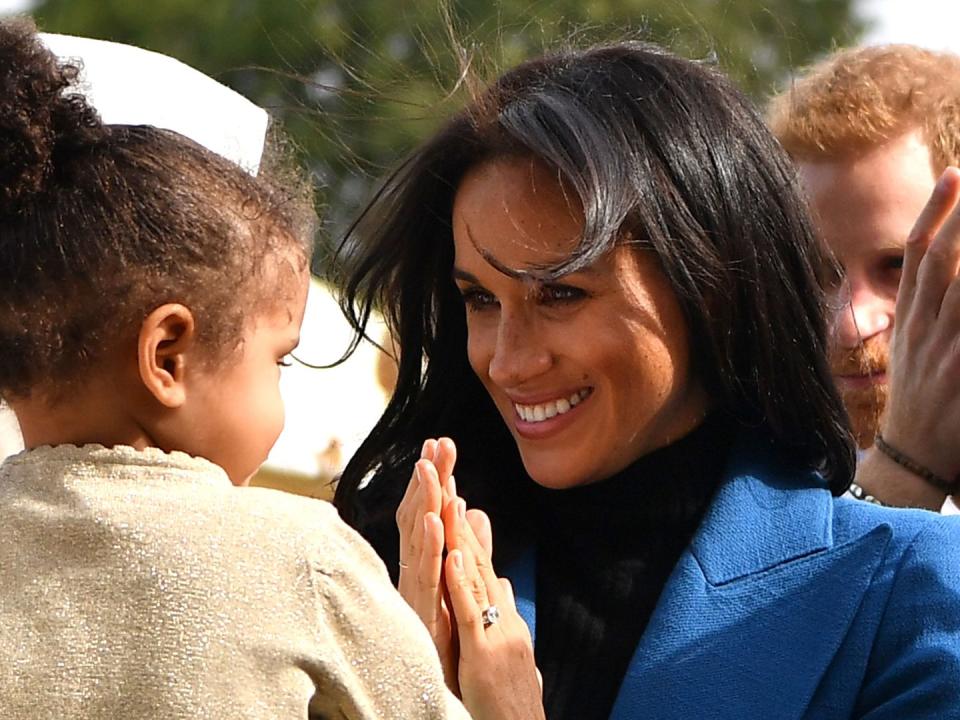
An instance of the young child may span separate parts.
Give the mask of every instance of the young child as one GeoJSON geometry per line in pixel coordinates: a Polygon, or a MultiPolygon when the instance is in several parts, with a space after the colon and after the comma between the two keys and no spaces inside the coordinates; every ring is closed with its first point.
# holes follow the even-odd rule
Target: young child
{"type": "Polygon", "coordinates": [[[20,419],[26,449],[0,465],[0,693],[4,718],[427,718],[468,717],[461,704],[445,689],[437,655],[423,626],[389,584],[383,564],[326,503],[243,486],[265,457],[283,425],[278,369],[296,346],[307,292],[312,201],[305,182],[268,151],[256,176],[177,133],[147,125],[106,125],[71,84],[77,69],[59,63],[26,21],[7,21],[0,25],[0,393],[20,419]]]}

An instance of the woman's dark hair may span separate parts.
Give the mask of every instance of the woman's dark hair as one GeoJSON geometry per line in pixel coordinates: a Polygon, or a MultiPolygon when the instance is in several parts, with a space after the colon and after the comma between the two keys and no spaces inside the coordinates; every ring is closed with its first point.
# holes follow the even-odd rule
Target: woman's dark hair
{"type": "Polygon", "coordinates": [[[464,307],[452,279],[453,249],[451,218],[454,196],[465,173],[482,162],[505,156],[533,157],[558,172],[581,201],[586,223],[580,245],[560,266],[537,269],[555,276],[580,269],[626,239],[656,253],[689,322],[691,355],[716,413],[761,435],[800,467],[819,470],[835,494],[845,490],[853,474],[855,453],[844,409],[826,362],[826,329],[820,283],[821,252],[791,164],[749,101],[717,71],[643,43],[626,43],[547,55],[512,69],[418,149],[387,180],[340,247],[344,268],[342,306],[355,328],[362,328],[374,309],[382,310],[400,348],[398,385],[384,415],[345,469],[335,499],[345,518],[385,545],[397,531],[389,525],[423,438],[448,434],[459,444],[458,487],[466,498],[495,515],[523,514],[523,470],[512,438],[467,361],[464,307]],[[364,477],[375,472],[368,489],[357,491],[364,477]]]}
{"type": "Polygon", "coordinates": [[[257,177],[176,133],[147,126],[105,125],[74,87],[79,68],[61,63],[40,42],[32,23],[23,19],[0,22],[0,396],[27,396],[41,384],[53,380],[53,389],[63,394],[108,347],[136,327],[148,312],[164,302],[183,302],[195,313],[199,338],[211,349],[211,360],[223,359],[227,347],[235,348],[251,304],[272,302],[278,283],[262,284],[266,257],[283,251],[292,263],[307,263],[313,220],[311,191],[276,142],[257,177]]]}

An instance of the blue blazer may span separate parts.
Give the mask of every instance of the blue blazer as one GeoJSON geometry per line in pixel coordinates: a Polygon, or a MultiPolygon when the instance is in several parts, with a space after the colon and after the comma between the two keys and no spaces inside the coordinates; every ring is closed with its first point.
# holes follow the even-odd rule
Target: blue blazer
{"type": "MultiPolygon", "coordinates": [[[[686,720],[705,718],[743,719],[862,718],[885,720],[960,718],[960,519],[922,511],[887,509],[860,501],[832,497],[817,474],[799,476],[754,444],[737,450],[716,496],[692,542],[679,559],[629,665],[610,718],[617,720],[648,718],[686,720]]],[[[536,638],[535,557],[532,551],[507,573],[514,583],[519,608],[536,638]]]]}

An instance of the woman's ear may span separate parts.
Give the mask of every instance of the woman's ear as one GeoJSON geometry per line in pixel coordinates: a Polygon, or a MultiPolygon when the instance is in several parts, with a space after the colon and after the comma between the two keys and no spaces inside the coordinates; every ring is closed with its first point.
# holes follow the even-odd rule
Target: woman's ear
{"type": "Polygon", "coordinates": [[[194,317],[190,309],[180,304],[173,303],[163,305],[150,312],[142,322],[138,338],[138,365],[140,378],[149,393],[162,405],[171,409],[180,407],[186,399],[185,376],[189,357],[196,354],[196,337],[194,317]]]}

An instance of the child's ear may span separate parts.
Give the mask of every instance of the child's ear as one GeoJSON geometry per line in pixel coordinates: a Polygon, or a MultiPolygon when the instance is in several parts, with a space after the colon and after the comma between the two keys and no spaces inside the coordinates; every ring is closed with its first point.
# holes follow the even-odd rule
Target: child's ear
{"type": "Polygon", "coordinates": [[[138,365],[140,377],[147,390],[165,407],[178,409],[186,400],[185,374],[188,356],[196,350],[196,337],[194,317],[190,309],[181,304],[171,303],[156,308],[143,320],[138,338],[138,365]]]}

